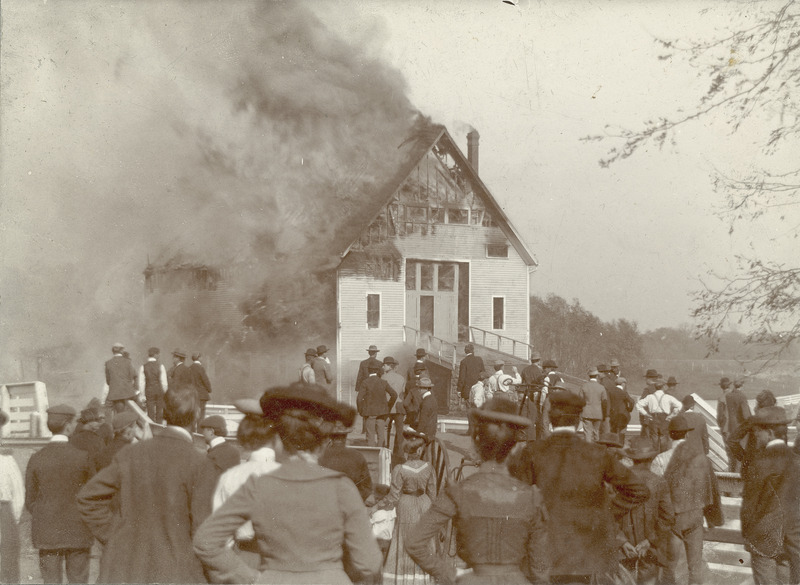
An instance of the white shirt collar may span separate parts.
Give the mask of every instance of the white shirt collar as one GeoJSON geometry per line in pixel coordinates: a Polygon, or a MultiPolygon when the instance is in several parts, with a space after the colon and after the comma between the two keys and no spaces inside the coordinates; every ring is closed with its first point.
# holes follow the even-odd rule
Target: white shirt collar
{"type": "Polygon", "coordinates": [[[54,443],[66,443],[70,440],[69,439],[66,435],[61,434],[57,434],[52,436],[49,442],[54,443]]]}
{"type": "Polygon", "coordinates": [[[201,364],[200,360],[194,360],[193,363],[200,364],[201,364]]]}
{"type": "Polygon", "coordinates": [[[561,426],[557,427],[554,427],[552,432],[554,433],[558,432],[561,433],[565,433],[576,434],[577,430],[575,426],[561,426]]]}
{"type": "Polygon", "coordinates": [[[215,437],[210,441],[209,445],[209,449],[213,448],[225,442],[226,439],[223,437],[215,437]]]}
{"type": "Polygon", "coordinates": [[[423,399],[429,395],[431,395],[431,391],[430,390],[426,390],[422,395],[422,397],[423,399]]]}
{"type": "Polygon", "coordinates": [[[766,448],[774,447],[774,446],[786,444],[783,440],[779,438],[775,438],[767,443],[766,448]]]}
{"type": "Polygon", "coordinates": [[[273,448],[267,447],[263,447],[250,453],[247,461],[256,462],[274,462],[276,458],[276,454],[273,448]]]}
{"type": "Polygon", "coordinates": [[[157,361],[157,358],[153,357],[149,357],[147,361],[150,362],[152,361],[153,362],[157,361]]]}

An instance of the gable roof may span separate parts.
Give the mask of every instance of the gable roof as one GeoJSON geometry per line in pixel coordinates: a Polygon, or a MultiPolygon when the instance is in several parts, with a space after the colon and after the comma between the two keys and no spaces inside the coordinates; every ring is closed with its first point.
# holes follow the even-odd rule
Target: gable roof
{"type": "Polygon", "coordinates": [[[373,205],[368,206],[372,213],[365,222],[356,222],[358,230],[348,236],[346,246],[341,253],[342,258],[347,256],[365,228],[371,225],[379,216],[385,207],[389,204],[404,181],[434,146],[442,139],[448,142],[453,156],[472,182],[476,192],[483,202],[490,215],[525,263],[530,266],[538,266],[537,261],[510,220],[444,126],[429,124],[404,142],[397,148],[406,150],[404,161],[390,180],[385,183],[379,194],[372,199],[373,205]]]}

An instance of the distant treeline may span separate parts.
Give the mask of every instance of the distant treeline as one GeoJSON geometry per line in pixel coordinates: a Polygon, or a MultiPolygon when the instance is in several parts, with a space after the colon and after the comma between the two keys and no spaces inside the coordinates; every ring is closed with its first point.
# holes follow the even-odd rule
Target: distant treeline
{"type": "MultiPolygon", "coordinates": [[[[584,308],[576,298],[570,302],[557,295],[551,294],[544,298],[532,296],[530,300],[530,315],[531,343],[540,351],[543,359],[555,359],[561,372],[584,377],[588,368],[616,358],[630,369],[645,368],[652,360],[725,360],[740,361],[757,360],[765,348],[756,346],[748,346],[743,343],[744,335],[734,332],[724,333],[718,351],[710,355],[707,344],[702,340],[695,340],[690,326],[686,325],[675,328],[662,328],[644,333],[640,332],[636,322],[623,319],[605,322],[584,308]]],[[[800,360],[800,348],[795,346],[781,357],[786,360],[800,360]]]]}

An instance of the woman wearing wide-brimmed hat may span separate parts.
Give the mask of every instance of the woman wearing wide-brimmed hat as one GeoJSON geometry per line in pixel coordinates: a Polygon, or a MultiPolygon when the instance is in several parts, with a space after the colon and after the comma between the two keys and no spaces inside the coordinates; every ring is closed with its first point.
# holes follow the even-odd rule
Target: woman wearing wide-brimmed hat
{"type": "Polygon", "coordinates": [[[504,397],[494,397],[481,408],[469,411],[473,421],[473,440],[482,460],[479,470],[457,484],[449,486],[438,498],[428,512],[406,538],[406,549],[411,557],[440,583],[509,584],[536,582],[547,582],[547,541],[546,512],[538,488],[511,477],[504,462],[516,442],[523,437],[522,431],[530,425],[530,419],[517,415],[517,406],[504,397]],[[458,554],[466,563],[469,570],[457,577],[455,567],[431,551],[427,544],[451,519],[456,533],[458,554]]]}
{"type": "Polygon", "coordinates": [[[382,556],[372,531],[367,511],[353,482],[343,474],[317,465],[317,459],[325,440],[337,420],[352,426],[355,414],[351,407],[336,402],[320,386],[295,385],[270,389],[259,399],[264,416],[275,420],[286,458],[280,468],[267,475],[251,478],[202,524],[194,539],[195,551],[205,565],[212,581],[222,583],[318,583],[347,584],[354,580],[371,580],[379,574],[382,556]],[[261,571],[248,567],[226,544],[245,521],[251,521],[261,556],[261,571]]]}

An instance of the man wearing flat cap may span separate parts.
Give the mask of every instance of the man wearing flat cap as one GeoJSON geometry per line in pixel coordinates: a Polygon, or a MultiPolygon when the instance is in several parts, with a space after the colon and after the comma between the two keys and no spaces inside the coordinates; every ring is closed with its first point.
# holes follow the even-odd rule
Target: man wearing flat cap
{"type": "Polygon", "coordinates": [[[311,363],[312,368],[314,372],[316,383],[324,387],[335,399],[335,389],[331,386],[333,379],[330,362],[327,357],[328,348],[324,345],[321,345],[316,348],[316,355],[311,363]]]}
{"type": "Polygon", "coordinates": [[[428,378],[422,378],[419,382],[419,390],[421,394],[421,401],[416,430],[424,434],[428,441],[432,441],[436,435],[438,423],[438,405],[435,397],[432,392],[433,388],[433,382],[428,378]]]}
{"type": "Polygon", "coordinates": [[[219,474],[220,474],[241,462],[241,454],[238,448],[234,444],[227,441],[227,425],[225,419],[219,415],[213,415],[203,419],[199,424],[200,432],[202,433],[208,447],[207,455],[214,464],[219,474]]]}
{"type": "Polygon", "coordinates": [[[487,398],[490,398],[496,394],[505,396],[508,399],[515,402],[517,399],[517,392],[513,386],[521,384],[522,380],[520,375],[516,366],[512,364],[513,377],[504,371],[505,362],[500,359],[494,361],[493,366],[494,371],[489,377],[486,382],[487,388],[487,398]]]}
{"type": "Polygon", "coordinates": [[[113,357],[105,362],[105,379],[108,389],[106,400],[110,402],[115,412],[122,412],[126,407],[126,402],[136,398],[138,390],[135,370],[130,360],[123,357],[124,346],[120,343],[115,343],[112,347],[113,357]]]}
{"type": "MultiPolygon", "coordinates": [[[[729,437],[736,432],[741,424],[751,417],[751,412],[746,397],[740,389],[732,387],[730,379],[726,377],[721,377],[719,384],[723,394],[717,404],[717,422],[726,444],[729,437]]],[[[741,464],[726,446],[728,452],[729,472],[739,472],[741,464]]]]}
{"type": "Polygon", "coordinates": [[[552,434],[545,439],[528,443],[509,464],[511,474],[521,480],[540,487],[549,517],[549,531],[553,582],[572,583],[588,582],[612,571],[617,564],[617,525],[614,517],[615,511],[620,514],[644,502],[650,495],[646,484],[623,465],[603,446],[586,442],[577,432],[585,400],[570,391],[554,390],[549,394],[552,434]],[[616,494],[612,499],[605,486],[610,485],[616,494]]]}
{"type": "Polygon", "coordinates": [[[187,356],[186,352],[180,349],[175,349],[172,353],[173,365],[168,372],[168,389],[178,389],[191,386],[192,380],[191,372],[185,362],[187,356]]]}
{"type": "Polygon", "coordinates": [[[483,359],[474,355],[474,344],[468,343],[464,349],[466,355],[459,365],[459,372],[457,384],[457,388],[459,395],[463,400],[468,402],[471,388],[478,380],[479,373],[485,370],[483,359]]]}
{"type": "Polygon", "coordinates": [[[786,443],[787,427],[790,421],[783,408],[776,406],[761,408],[750,420],[756,443],[755,456],[745,476],[741,512],[741,527],[746,549],[751,554],[751,567],[756,585],[776,583],[800,583],[800,460],[786,443]],[[783,575],[779,563],[781,559],[788,559],[789,575],[783,575]]]}
{"type": "Polygon", "coordinates": [[[90,550],[94,540],[89,530],[82,520],[76,502],[76,495],[92,476],[93,468],[86,452],[70,444],[67,439],[75,429],[77,413],[73,407],[61,404],[47,409],[47,427],[53,434],[48,444],[30,457],[26,471],[25,486],[25,506],[31,514],[31,535],[33,546],[39,550],[39,565],[43,583],[61,583],[64,565],[68,583],[88,583],[89,575],[90,550]]]}
{"type": "Polygon", "coordinates": [[[679,556],[678,551],[682,545],[685,550],[690,585],[704,583],[702,556],[703,540],[703,523],[704,517],[709,527],[721,526],[724,522],[718,485],[711,462],[696,442],[684,440],[693,427],[684,415],[679,414],[669,422],[669,432],[672,445],[670,449],[657,456],[650,467],[656,475],[663,475],[668,485],[675,513],[675,522],[672,532],[668,565],[665,570],[664,583],[675,583],[675,572],[679,556]]]}

